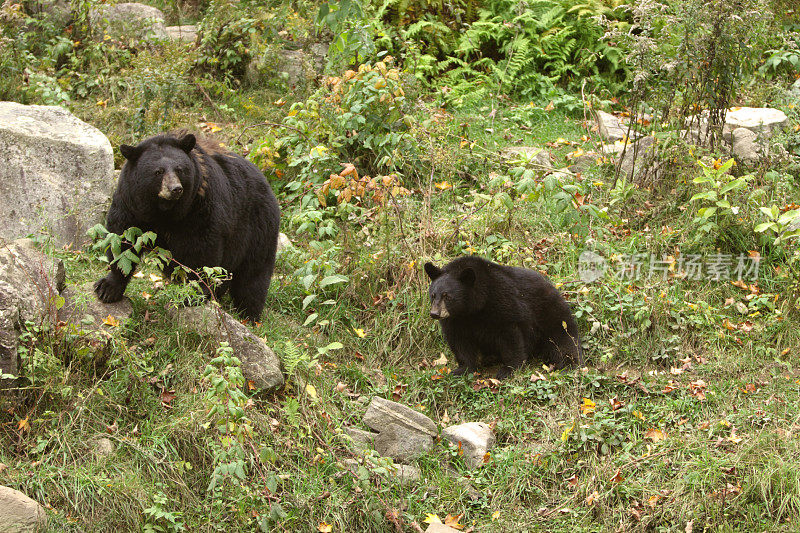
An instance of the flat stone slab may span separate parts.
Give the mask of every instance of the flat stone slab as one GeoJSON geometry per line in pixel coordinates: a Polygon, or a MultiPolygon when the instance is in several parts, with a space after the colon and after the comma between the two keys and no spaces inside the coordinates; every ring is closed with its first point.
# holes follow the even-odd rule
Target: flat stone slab
{"type": "Polygon", "coordinates": [[[760,108],[743,107],[730,110],[726,113],[725,125],[726,129],[732,131],[738,128],[746,128],[757,133],[762,133],[767,134],[787,123],[788,117],[784,112],[777,109],[769,108],[760,108]]]}
{"type": "Polygon", "coordinates": [[[433,437],[438,435],[437,425],[428,417],[402,404],[376,396],[371,400],[363,419],[364,423],[369,427],[380,432],[393,425],[398,426],[407,430],[424,434],[433,437]]]}
{"type": "Polygon", "coordinates": [[[547,168],[552,168],[553,166],[549,152],[543,148],[530,146],[515,146],[504,148],[501,152],[502,156],[509,159],[516,158],[532,159],[536,163],[547,168]]]}
{"type": "Polygon", "coordinates": [[[375,438],[375,449],[381,456],[388,457],[403,463],[408,463],[433,449],[434,445],[433,439],[429,434],[417,431],[411,430],[407,427],[394,424],[390,424],[381,431],[375,438]]]}
{"type": "Polygon", "coordinates": [[[461,533],[460,531],[444,524],[440,523],[431,523],[425,531],[425,533],[461,533]]]}
{"type": "Polygon", "coordinates": [[[84,329],[91,328],[96,330],[111,331],[131,317],[133,313],[133,308],[130,298],[124,297],[119,302],[105,303],[99,301],[94,292],[94,282],[87,282],[79,286],[68,286],[61,295],[65,298],[65,303],[58,313],[60,320],[78,325],[84,329]],[[110,316],[112,320],[107,320],[110,316]]]}

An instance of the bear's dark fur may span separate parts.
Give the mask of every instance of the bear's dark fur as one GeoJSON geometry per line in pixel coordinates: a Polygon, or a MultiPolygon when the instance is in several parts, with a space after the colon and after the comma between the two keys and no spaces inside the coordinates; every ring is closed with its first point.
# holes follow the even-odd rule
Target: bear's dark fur
{"type": "Polygon", "coordinates": [[[513,370],[523,365],[530,357],[538,356],[558,368],[583,363],[583,358],[576,324],[570,308],[559,291],[541,274],[527,269],[500,265],[475,256],[459,257],[441,269],[430,263],[425,263],[425,270],[431,281],[429,292],[432,318],[438,319],[444,336],[455,356],[458,366],[453,374],[458,375],[475,370],[478,366],[503,365],[496,374],[499,379],[507,377],[513,370]]]}
{"type": "MultiPolygon", "coordinates": [[[[136,146],[120,145],[120,151],[127,161],[123,167],[107,218],[107,230],[120,234],[131,226],[157,233],[156,245],[170,251],[177,262],[195,270],[208,266],[222,266],[232,277],[217,291],[218,296],[229,289],[235,308],[249,319],[256,320],[262,313],[275,263],[280,219],[280,211],[276,198],[264,176],[257,167],[240,156],[189,133],[180,132],[156,135],[145,140],[136,146]]],[[[95,283],[95,292],[102,302],[113,302],[121,299],[132,274],[124,275],[112,264],[109,274],[95,283]]],[[[167,275],[175,265],[166,267],[167,275]]]]}

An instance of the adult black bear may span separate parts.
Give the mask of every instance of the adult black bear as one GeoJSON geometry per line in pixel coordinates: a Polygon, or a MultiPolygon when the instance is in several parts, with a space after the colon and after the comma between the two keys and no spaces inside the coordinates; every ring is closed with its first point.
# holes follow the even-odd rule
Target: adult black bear
{"type": "Polygon", "coordinates": [[[452,374],[460,375],[481,366],[502,364],[496,375],[501,380],[521,366],[532,356],[540,356],[547,362],[558,368],[583,362],[577,326],[568,304],[558,290],[542,274],[526,269],[500,265],[475,256],[459,257],[441,269],[430,263],[425,263],[425,270],[432,282],[429,289],[431,304],[431,317],[439,320],[443,334],[455,356],[458,366],[452,374]]]}
{"type": "MultiPolygon", "coordinates": [[[[193,134],[181,132],[156,135],[135,146],[121,145],[119,149],[127,161],[123,167],[107,218],[107,228],[114,233],[121,233],[130,227],[138,227],[144,231],[154,231],[157,235],[156,245],[170,251],[176,261],[195,270],[205,266],[222,266],[232,277],[217,291],[219,295],[229,289],[235,308],[250,320],[257,320],[262,313],[275,263],[280,219],[280,210],[276,199],[264,176],[257,167],[243,158],[207,140],[198,141],[193,134]]],[[[95,283],[95,292],[102,302],[113,302],[121,299],[133,272],[125,275],[113,264],[109,274],[95,283]]]]}

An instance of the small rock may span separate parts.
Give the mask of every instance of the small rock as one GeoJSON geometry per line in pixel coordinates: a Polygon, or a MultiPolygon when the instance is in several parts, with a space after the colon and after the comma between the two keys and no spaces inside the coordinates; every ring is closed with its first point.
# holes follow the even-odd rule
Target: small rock
{"type": "Polygon", "coordinates": [[[549,175],[554,177],[559,180],[569,180],[573,178],[574,174],[567,168],[562,168],[549,173],[549,175]]]}
{"type": "Polygon", "coordinates": [[[175,310],[173,314],[180,326],[196,332],[202,336],[215,338],[219,341],[227,341],[233,349],[233,354],[241,360],[241,370],[245,379],[252,382],[257,389],[273,390],[282,387],[284,383],[284,378],[280,366],[280,360],[261,338],[255,336],[248,328],[226,312],[211,305],[205,305],[196,307],[186,307],[175,310]]]}
{"type": "Polygon", "coordinates": [[[378,434],[352,427],[344,427],[344,433],[351,439],[352,446],[357,453],[361,453],[374,448],[375,438],[378,434]]]}
{"type": "Polygon", "coordinates": [[[461,533],[460,531],[441,523],[431,523],[425,531],[425,533],[461,533]]]}
{"type": "Polygon", "coordinates": [[[620,162],[620,174],[626,178],[641,179],[644,173],[653,167],[655,162],[654,153],[655,138],[652,136],[646,136],[634,142],[630,143],[626,146],[620,162]]]}
{"type": "Polygon", "coordinates": [[[112,441],[108,438],[103,437],[96,440],[92,443],[92,450],[96,456],[103,458],[107,457],[113,454],[115,447],[112,441]]]}
{"type": "Polygon", "coordinates": [[[442,436],[453,445],[458,446],[460,441],[461,447],[466,464],[472,468],[476,468],[484,464],[484,456],[493,446],[495,442],[495,437],[491,429],[487,424],[480,422],[470,422],[445,428],[442,432],[442,436]]]}
{"type": "Polygon", "coordinates": [[[522,159],[530,161],[531,160],[535,163],[547,168],[553,168],[550,153],[542,148],[526,146],[517,146],[515,147],[509,147],[505,148],[501,151],[501,155],[507,159],[522,159]]]}
{"type": "Polygon", "coordinates": [[[623,128],[616,116],[606,112],[597,110],[597,121],[599,132],[604,141],[614,141],[624,139],[628,129],[627,127],[623,128]]]}
{"type": "Polygon", "coordinates": [[[285,233],[279,233],[277,247],[277,254],[279,254],[286,250],[286,249],[293,248],[293,244],[285,233]]]}
{"type": "Polygon", "coordinates": [[[606,155],[613,155],[621,153],[625,147],[625,143],[611,143],[609,144],[604,144],[601,149],[602,153],[606,155]]]}
{"type": "Polygon", "coordinates": [[[395,464],[393,468],[389,469],[393,471],[394,479],[398,481],[400,485],[405,486],[410,485],[419,481],[421,477],[421,473],[418,467],[411,465],[407,465],[395,464]]]}
{"type": "Polygon", "coordinates": [[[584,173],[590,168],[597,165],[598,154],[594,152],[588,152],[575,158],[572,163],[568,168],[573,173],[584,173]]]}
{"type": "Polygon", "coordinates": [[[747,166],[753,166],[757,164],[760,159],[760,154],[761,148],[758,143],[758,134],[749,129],[743,128],[736,128],[732,133],[732,153],[737,160],[747,166]]]}
{"type": "Polygon", "coordinates": [[[424,434],[434,438],[438,433],[436,424],[428,417],[404,405],[376,396],[371,401],[364,416],[363,422],[369,427],[377,431],[383,431],[390,426],[398,426],[410,431],[424,434]]]}
{"type": "Polygon", "coordinates": [[[385,457],[389,457],[400,462],[407,463],[432,450],[434,445],[433,438],[428,434],[412,430],[406,427],[396,424],[390,424],[383,428],[381,432],[375,437],[375,448],[378,453],[385,457]]]}
{"type": "Polygon", "coordinates": [[[27,533],[44,530],[47,522],[45,510],[41,505],[21,492],[10,487],[0,486],[0,530],[4,533],[27,533]]]}
{"type": "Polygon", "coordinates": [[[780,128],[789,121],[785,113],[779,110],[770,108],[760,108],[742,107],[737,109],[727,112],[725,120],[725,130],[731,132],[738,128],[746,128],[756,133],[764,135],[768,135],[773,131],[780,128]]]}
{"type": "Polygon", "coordinates": [[[196,41],[198,33],[197,26],[195,25],[180,25],[178,26],[167,26],[165,29],[168,37],[172,40],[178,40],[191,43],[196,41]]]}
{"type": "Polygon", "coordinates": [[[800,78],[793,83],[793,84],[790,89],[790,93],[794,96],[800,98],[800,78]]]}

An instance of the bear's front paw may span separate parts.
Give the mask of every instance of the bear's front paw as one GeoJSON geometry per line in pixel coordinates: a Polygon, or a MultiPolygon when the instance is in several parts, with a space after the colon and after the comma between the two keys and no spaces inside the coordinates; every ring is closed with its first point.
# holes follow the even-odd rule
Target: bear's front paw
{"type": "Polygon", "coordinates": [[[496,376],[495,376],[497,380],[503,380],[509,377],[513,372],[513,368],[512,368],[508,366],[503,366],[505,367],[501,367],[496,373],[496,376]]]}
{"type": "Polygon", "coordinates": [[[472,369],[466,366],[461,365],[454,369],[451,374],[455,376],[461,376],[469,372],[472,372],[472,369]]]}
{"type": "Polygon", "coordinates": [[[94,286],[94,290],[99,300],[104,303],[113,303],[121,300],[124,294],[125,286],[113,280],[109,275],[97,281],[94,286]]]}

